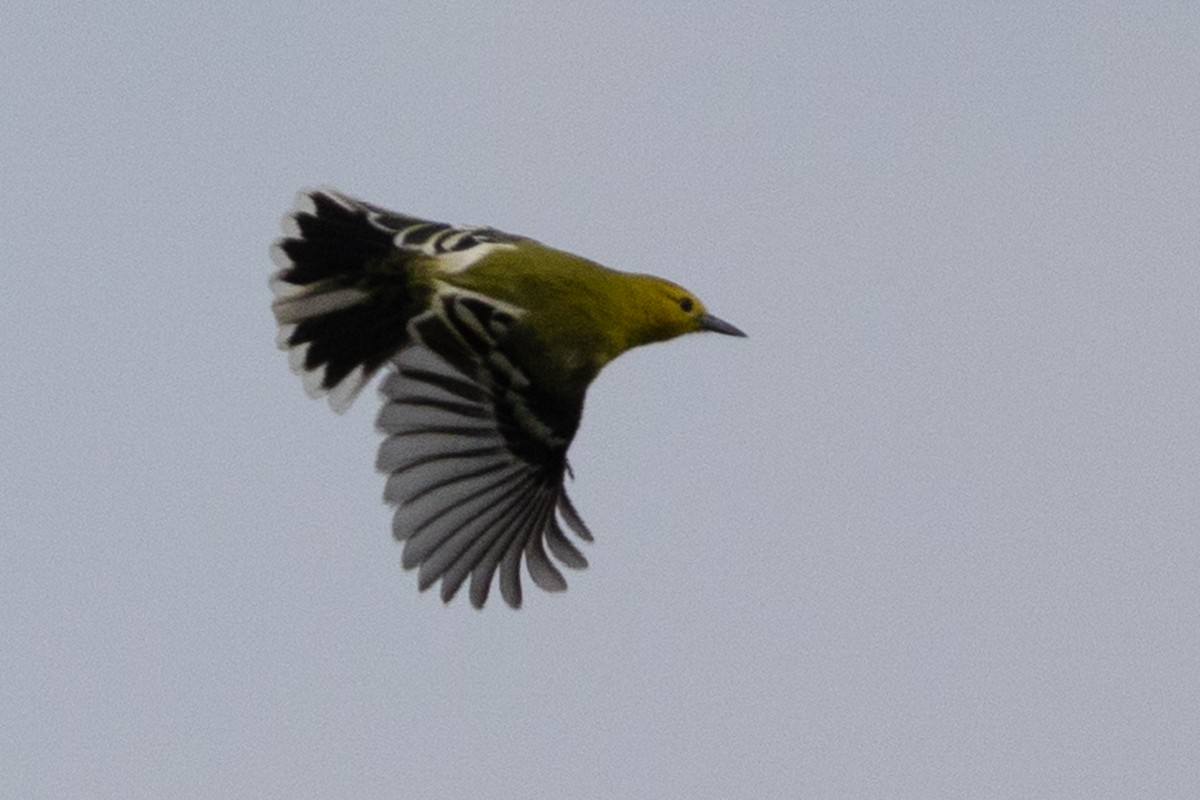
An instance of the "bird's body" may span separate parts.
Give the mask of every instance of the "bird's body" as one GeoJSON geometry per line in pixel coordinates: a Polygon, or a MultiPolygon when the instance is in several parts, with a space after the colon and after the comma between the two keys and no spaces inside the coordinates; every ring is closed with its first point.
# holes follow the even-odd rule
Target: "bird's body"
{"type": "Polygon", "coordinates": [[[449,601],[469,576],[472,604],[482,607],[497,568],[504,599],[515,608],[521,604],[519,566],[522,555],[535,582],[545,590],[562,591],[566,583],[543,549],[543,541],[564,565],[580,568],[587,562],[563,534],[557,515],[581,538],[591,538],[563,488],[567,449],[578,427],[587,388],[607,362],[633,347],[704,329],[742,336],[739,330],[709,315],[693,294],[663,279],[620,272],[528,239],[487,228],[461,228],[397,214],[327,189],[303,193],[271,253],[278,269],[272,279],[280,342],[311,395],[327,394],[335,410],[344,410],[380,367],[389,363],[394,372],[381,386],[388,399],[378,425],[387,434],[377,466],[390,475],[384,498],[398,506],[393,532],[405,542],[404,567],[419,567],[422,590],[441,578],[443,599],[449,601]]]}

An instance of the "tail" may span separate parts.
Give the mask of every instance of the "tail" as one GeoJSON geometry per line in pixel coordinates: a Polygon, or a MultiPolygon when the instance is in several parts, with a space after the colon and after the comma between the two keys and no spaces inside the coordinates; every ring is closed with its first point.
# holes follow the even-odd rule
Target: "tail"
{"type": "Polygon", "coordinates": [[[408,265],[412,255],[396,247],[394,237],[404,222],[417,222],[327,189],[298,193],[294,211],[283,220],[285,236],[271,247],[271,257],[278,269],[269,282],[275,296],[272,308],[279,326],[278,346],[289,352],[290,367],[302,377],[306,391],[314,397],[326,394],[333,410],[343,413],[378,369],[409,342],[408,321],[424,309],[427,297],[410,283],[408,265]]]}

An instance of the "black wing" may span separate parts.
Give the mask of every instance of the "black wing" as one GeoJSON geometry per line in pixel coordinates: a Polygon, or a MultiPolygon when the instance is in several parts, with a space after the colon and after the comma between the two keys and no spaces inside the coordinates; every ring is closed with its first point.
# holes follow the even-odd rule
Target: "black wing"
{"type": "Polygon", "coordinates": [[[328,188],[299,193],[294,210],[284,220],[285,236],[275,242],[270,251],[278,270],[272,277],[273,309],[280,327],[278,345],[289,352],[291,367],[303,377],[305,389],[315,397],[326,393],[333,409],[343,412],[380,367],[409,342],[408,322],[428,308],[429,292],[426,284],[412,279],[412,265],[421,260],[431,260],[460,270],[498,248],[511,247],[522,238],[488,228],[454,226],[389,211],[328,188]]]}
{"type": "Polygon", "coordinates": [[[395,537],[404,541],[403,564],[406,569],[418,567],[421,591],[442,580],[441,597],[448,602],[470,576],[470,602],[479,609],[485,604],[493,576],[499,568],[501,595],[514,609],[521,605],[520,564],[522,557],[535,584],[553,593],[567,588],[563,576],[547,554],[546,547],[564,566],[586,568],[586,559],[564,534],[559,518],[584,541],[593,538],[565,494],[566,452],[578,424],[583,397],[575,407],[546,414],[534,388],[505,348],[508,331],[516,322],[516,313],[482,297],[446,291],[435,298],[434,308],[414,321],[410,329],[417,343],[394,356],[393,371],[381,388],[388,400],[379,416],[379,427],[388,435],[379,452],[377,468],[389,474],[384,499],[398,506],[393,523],[395,537]]]}

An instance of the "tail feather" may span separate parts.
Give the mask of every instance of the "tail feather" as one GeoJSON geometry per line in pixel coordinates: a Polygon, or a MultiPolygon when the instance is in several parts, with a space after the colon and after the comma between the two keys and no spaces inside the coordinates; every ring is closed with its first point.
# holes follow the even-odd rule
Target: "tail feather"
{"type": "Polygon", "coordinates": [[[272,307],[280,327],[279,346],[288,351],[292,367],[303,376],[306,390],[314,396],[326,395],[335,411],[344,411],[375,372],[409,341],[407,322],[422,309],[426,298],[410,284],[408,265],[414,254],[395,247],[396,231],[379,223],[380,210],[328,189],[299,193],[294,211],[284,221],[285,236],[272,246],[272,258],[278,268],[270,283],[276,298],[272,307]]]}

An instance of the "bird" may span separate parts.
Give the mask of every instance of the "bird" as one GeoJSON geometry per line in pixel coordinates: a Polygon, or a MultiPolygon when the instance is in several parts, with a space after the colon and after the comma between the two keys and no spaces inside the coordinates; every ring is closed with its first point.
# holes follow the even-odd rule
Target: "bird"
{"type": "Polygon", "coordinates": [[[482,610],[497,572],[501,598],[514,609],[522,606],[521,562],[537,587],[549,592],[564,592],[567,583],[554,560],[571,569],[585,569],[588,559],[565,534],[564,526],[583,542],[595,538],[566,493],[565,480],[572,475],[566,454],[580,423],[586,390],[607,363],[631,348],[702,330],[744,338],[742,330],[710,314],[696,295],[662,278],[618,271],[528,238],[487,227],[457,226],[390,211],[330,188],[300,191],[270,252],[276,270],[270,279],[279,344],[310,397],[325,397],[335,412],[344,412],[381,369],[384,403],[376,421],[383,439],[375,465],[386,477],[384,501],[395,508],[392,533],[403,545],[401,567],[418,570],[418,589],[423,592],[441,580],[440,598],[448,604],[468,579],[470,604],[482,610]]]}

